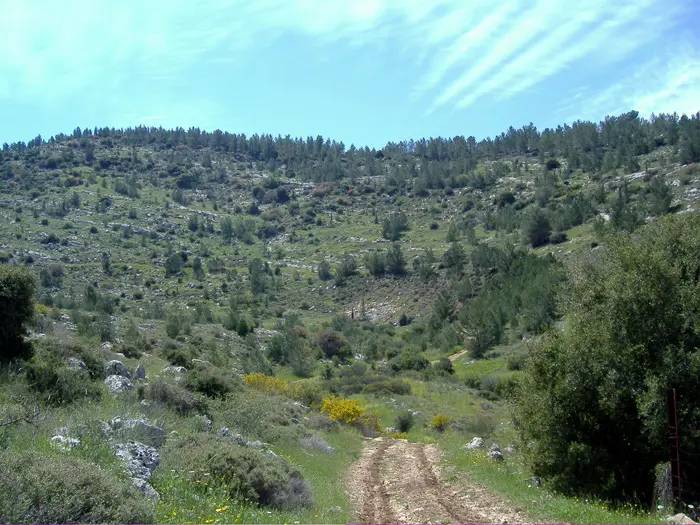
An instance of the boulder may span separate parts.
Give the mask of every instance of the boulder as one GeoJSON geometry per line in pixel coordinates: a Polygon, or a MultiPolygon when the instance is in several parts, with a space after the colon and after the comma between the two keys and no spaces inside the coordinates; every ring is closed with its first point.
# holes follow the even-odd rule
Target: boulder
{"type": "Polygon", "coordinates": [[[146,374],[144,366],[140,363],[136,368],[134,372],[134,379],[139,380],[145,380],[146,378],[146,374]]]}
{"type": "Polygon", "coordinates": [[[154,447],[160,447],[164,443],[166,438],[164,429],[155,425],[149,423],[143,419],[129,419],[115,418],[108,422],[110,432],[119,437],[124,437],[140,441],[154,447]]]}
{"type": "Polygon", "coordinates": [[[160,463],[160,459],[159,454],[155,448],[138,442],[129,442],[127,443],[119,443],[115,445],[116,454],[122,461],[125,465],[126,470],[131,477],[140,479],[147,481],[150,479],[152,472],[160,463]]]}
{"type": "Polygon", "coordinates": [[[196,416],[196,418],[199,424],[201,429],[206,432],[211,432],[213,428],[213,424],[211,419],[206,415],[199,415],[201,416],[196,416]]]}
{"type": "Polygon", "coordinates": [[[107,363],[105,367],[105,371],[107,376],[112,376],[112,375],[124,377],[128,379],[132,379],[132,375],[128,368],[121,362],[117,360],[112,360],[107,363]]]}
{"type": "Polygon", "coordinates": [[[485,444],[483,439],[479,437],[474,437],[470,442],[463,447],[464,448],[470,450],[478,449],[480,448],[484,448],[485,444]]]}
{"type": "Polygon", "coordinates": [[[130,380],[125,377],[117,375],[109,375],[104,381],[109,391],[114,394],[118,394],[128,390],[132,390],[134,387],[130,380]]]}
{"type": "Polygon", "coordinates": [[[667,518],[668,523],[672,525],[694,524],[698,523],[685,514],[680,513],[675,515],[674,515],[667,518]]]}

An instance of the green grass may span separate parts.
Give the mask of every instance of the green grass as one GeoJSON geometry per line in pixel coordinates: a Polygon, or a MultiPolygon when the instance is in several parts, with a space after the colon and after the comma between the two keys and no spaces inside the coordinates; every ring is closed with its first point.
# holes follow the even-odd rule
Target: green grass
{"type": "MultiPolygon", "coordinates": [[[[226,493],[225,489],[212,483],[204,494],[192,487],[194,481],[184,474],[158,471],[154,475],[154,485],[160,491],[161,499],[156,505],[156,518],[159,523],[348,523],[352,518],[352,512],[344,492],[343,475],[350,463],[358,459],[362,444],[359,432],[347,427],[338,427],[331,431],[323,433],[323,438],[335,449],[332,453],[303,449],[296,443],[289,443],[272,446],[271,450],[297,467],[311,487],[314,502],[312,508],[293,510],[279,510],[260,507],[242,502],[226,493]]],[[[200,483],[209,484],[204,478],[200,483]]]]}
{"type": "Polygon", "coordinates": [[[448,431],[437,440],[445,453],[443,458],[444,470],[449,473],[447,480],[460,478],[463,472],[467,472],[471,480],[483,484],[526,513],[529,519],[535,522],[588,523],[664,523],[668,514],[650,513],[640,506],[632,505],[618,507],[590,498],[567,497],[536,486],[526,481],[530,476],[518,454],[507,455],[505,461],[496,463],[488,459],[483,450],[470,451],[460,448],[467,442],[458,434],[448,431]]]}

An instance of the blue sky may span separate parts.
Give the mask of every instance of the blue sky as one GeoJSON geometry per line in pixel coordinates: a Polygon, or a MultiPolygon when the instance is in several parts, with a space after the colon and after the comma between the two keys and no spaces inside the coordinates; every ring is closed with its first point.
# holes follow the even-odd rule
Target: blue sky
{"type": "Polygon", "coordinates": [[[636,108],[644,117],[654,112],[694,113],[700,110],[700,3],[696,0],[265,0],[136,0],[0,1],[0,144],[71,131],[77,126],[195,126],[234,132],[324,136],[349,143],[379,147],[390,141],[433,136],[473,135],[479,139],[531,122],[541,128],[579,119],[595,119],[636,108]]]}

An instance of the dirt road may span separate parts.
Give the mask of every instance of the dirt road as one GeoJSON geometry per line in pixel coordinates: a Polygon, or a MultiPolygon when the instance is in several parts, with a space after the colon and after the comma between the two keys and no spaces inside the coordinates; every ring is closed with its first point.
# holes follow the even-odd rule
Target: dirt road
{"type": "Polygon", "coordinates": [[[469,481],[466,475],[456,483],[447,483],[441,477],[439,466],[439,449],[433,445],[382,438],[365,440],[361,458],[349,469],[346,481],[350,500],[354,506],[357,523],[387,524],[428,523],[521,523],[526,520],[523,515],[483,487],[469,481]]]}

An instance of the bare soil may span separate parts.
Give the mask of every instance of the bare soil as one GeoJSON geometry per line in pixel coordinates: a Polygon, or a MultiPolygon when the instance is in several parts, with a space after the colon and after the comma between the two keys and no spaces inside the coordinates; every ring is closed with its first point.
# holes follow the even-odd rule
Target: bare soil
{"type": "Polygon", "coordinates": [[[434,445],[382,438],[366,439],[360,459],[348,471],[346,483],[349,498],[355,509],[356,523],[376,524],[445,523],[522,523],[527,520],[522,513],[482,486],[471,482],[466,474],[456,483],[448,483],[443,479],[439,466],[440,453],[438,448],[434,445]]]}

